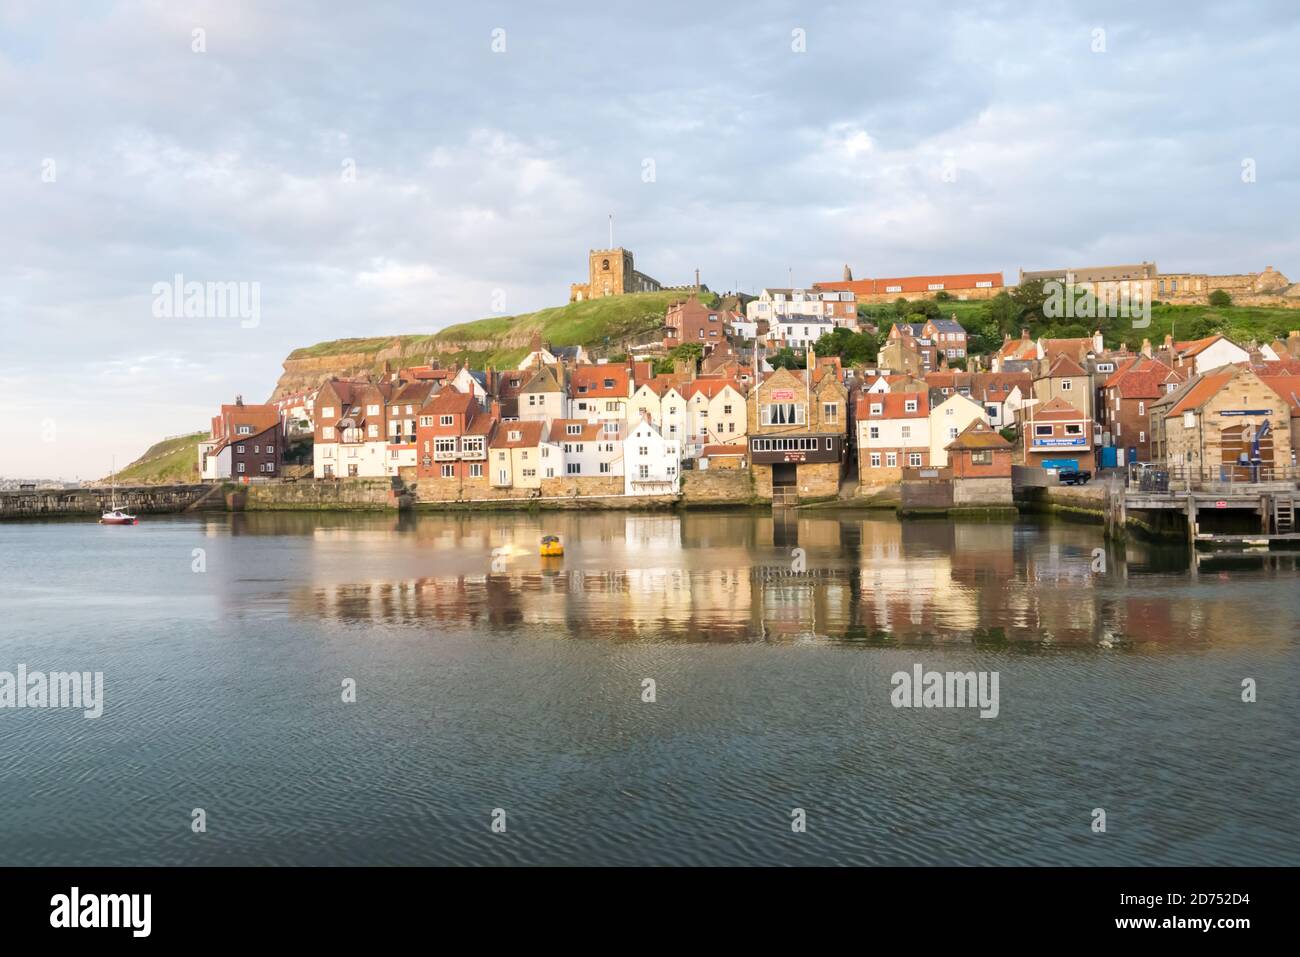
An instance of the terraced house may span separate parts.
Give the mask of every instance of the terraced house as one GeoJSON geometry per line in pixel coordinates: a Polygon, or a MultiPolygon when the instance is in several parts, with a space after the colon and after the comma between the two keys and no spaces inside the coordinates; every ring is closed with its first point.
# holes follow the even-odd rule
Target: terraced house
{"type": "Polygon", "coordinates": [[[388,474],[388,446],[387,407],[394,389],[390,383],[359,380],[331,379],[321,386],[315,401],[316,417],[314,436],[314,477],[319,478],[382,478],[388,474]]]}
{"type": "Polygon", "coordinates": [[[918,468],[930,465],[930,408],[928,392],[860,392],[856,400],[854,417],[860,485],[867,486],[893,483],[901,480],[903,467],[918,468]]]}
{"type": "Polygon", "coordinates": [[[279,478],[282,468],[285,433],[284,417],[276,404],[245,405],[240,395],[233,404],[223,404],[219,414],[211,419],[210,439],[199,444],[200,474],[204,480],[236,479],[241,480],[279,478]]]}
{"type": "Polygon", "coordinates": [[[626,421],[628,406],[633,391],[631,371],[625,366],[616,364],[600,364],[574,367],[567,381],[567,418],[593,422],[602,421],[626,421]]]}
{"type": "Polygon", "coordinates": [[[477,493],[485,493],[490,484],[486,469],[488,458],[488,443],[497,420],[496,410],[483,411],[474,395],[447,385],[420,409],[417,425],[419,460],[417,471],[422,496],[450,499],[475,498],[477,493]]]}

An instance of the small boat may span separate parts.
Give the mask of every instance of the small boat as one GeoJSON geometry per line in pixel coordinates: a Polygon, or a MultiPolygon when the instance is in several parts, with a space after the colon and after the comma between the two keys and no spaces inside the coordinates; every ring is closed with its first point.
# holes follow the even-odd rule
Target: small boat
{"type": "Polygon", "coordinates": [[[564,555],[564,549],[563,544],[559,537],[554,535],[547,535],[541,539],[539,551],[541,556],[546,557],[558,557],[564,555]]]}
{"type": "Polygon", "coordinates": [[[109,525],[133,525],[138,524],[137,517],[127,513],[122,509],[116,506],[115,493],[115,461],[111,477],[111,497],[110,510],[105,512],[101,515],[100,524],[109,525]]]}

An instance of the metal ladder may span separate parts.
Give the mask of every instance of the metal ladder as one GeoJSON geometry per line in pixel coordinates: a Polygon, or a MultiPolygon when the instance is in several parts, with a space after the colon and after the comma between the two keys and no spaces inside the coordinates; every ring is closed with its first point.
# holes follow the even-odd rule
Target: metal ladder
{"type": "Polygon", "coordinates": [[[1289,534],[1294,532],[1294,499],[1289,496],[1274,495],[1273,500],[1273,508],[1274,528],[1276,534],[1289,534]]]}

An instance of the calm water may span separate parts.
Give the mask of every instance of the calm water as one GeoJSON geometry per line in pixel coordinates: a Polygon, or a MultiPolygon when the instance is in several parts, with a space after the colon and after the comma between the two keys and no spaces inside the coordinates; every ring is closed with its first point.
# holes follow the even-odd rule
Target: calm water
{"type": "Polygon", "coordinates": [[[733,864],[1299,864],[1297,689],[1300,685],[1300,580],[1292,557],[1191,564],[1182,549],[1107,551],[1105,573],[1091,572],[1100,531],[1080,525],[899,523],[889,515],[819,512],[783,524],[764,514],[380,516],[261,515],[158,519],[127,529],[72,522],[0,525],[0,668],[103,671],[106,705],[97,721],[63,710],[0,709],[0,864],[692,863],[733,864]],[[926,669],[999,672],[1000,716],[986,721],[970,710],[894,710],[890,675],[920,662],[926,669]],[[535,545],[545,531],[566,536],[566,558],[541,560],[535,545]],[[1107,834],[1091,834],[1092,808],[1106,809],[1107,834]],[[1243,705],[1239,685],[1257,679],[1259,702],[1243,705]],[[807,810],[807,833],[791,832],[791,808],[807,810]],[[191,832],[191,809],[206,810],[207,834],[191,832]],[[506,810],[506,834],[490,831],[493,808],[506,810]],[[356,680],[357,703],[341,702],[341,682],[356,680]],[[641,701],[643,678],[655,680],[657,701],[641,701]],[[203,549],[207,571],[194,572],[194,549],[203,549]]]}

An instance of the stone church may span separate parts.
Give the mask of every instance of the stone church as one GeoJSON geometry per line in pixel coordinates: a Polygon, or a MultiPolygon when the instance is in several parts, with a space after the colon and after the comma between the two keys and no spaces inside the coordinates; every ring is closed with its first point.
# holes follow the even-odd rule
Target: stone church
{"type": "Polygon", "coordinates": [[[636,270],[632,253],[624,248],[593,250],[589,251],[589,278],[587,282],[571,284],[569,301],[574,302],[597,298],[631,293],[660,291],[663,287],[658,281],[636,270]]]}

